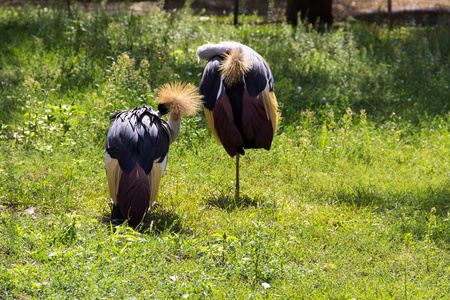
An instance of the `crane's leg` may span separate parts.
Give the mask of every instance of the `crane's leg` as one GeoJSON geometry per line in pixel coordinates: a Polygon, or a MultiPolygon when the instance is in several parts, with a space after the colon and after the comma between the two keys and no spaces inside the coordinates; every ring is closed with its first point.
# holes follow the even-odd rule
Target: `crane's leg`
{"type": "Polygon", "coordinates": [[[236,179],[235,196],[235,202],[237,203],[239,199],[239,187],[240,189],[239,180],[239,158],[240,154],[238,152],[236,155],[236,179]]]}

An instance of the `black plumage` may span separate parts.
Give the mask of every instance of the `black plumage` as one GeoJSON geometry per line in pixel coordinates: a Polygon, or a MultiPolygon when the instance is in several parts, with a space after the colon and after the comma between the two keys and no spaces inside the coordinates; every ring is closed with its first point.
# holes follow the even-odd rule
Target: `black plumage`
{"type": "Polygon", "coordinates": [[[136,227],[141,222],[151,204],[150,202],[155,200],[159,186],[159,181],[163,174],[165,167],[164,161],[168,154],[172,131],[168,123],[161,118],[161,112],[156,112],[152,107],[145,105],[131,109],[119,112],[111,116],[111,124],[106,137],[106,153],[108,160],[106,164],[108,180],[112,194],[113,201],[112,220],[120,222],[128,219],[129,226],[136,227]]]}
{"type": "Polygon", "coordinates": [[[129,174],[134,168],[137,163],[142,167],[146,174],[150,173],[155,159],[159,164],[164,160],[169,150],[169,144],[171,132],[171,128],[152,107],[144,105],[130,110],[121,111],[111,117],[111,125],[106,138],[106,152],[113,158],[118,159],[119,164],[123,172],[129,174]]]}
{"type": "Polygon", "coordinates": [[[213,110],[215,105],[221,84],[221,76],[219,70],[220,64],[223,58],[219,56],[215,56],[210,58],[204,69],[202,77],[199,88],[199,92],[203,97],[203,102],[204,106],[211,111],[213,110]]]}

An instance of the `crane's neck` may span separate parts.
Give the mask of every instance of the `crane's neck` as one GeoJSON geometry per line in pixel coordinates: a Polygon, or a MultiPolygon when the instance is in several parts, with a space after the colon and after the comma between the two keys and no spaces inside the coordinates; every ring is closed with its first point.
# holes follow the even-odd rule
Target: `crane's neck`
{"type": "Polygon", "coordinates": [[[177,137],[179,133],[181,125],[181,117],[179,113],[170,113],[169,115],[169,119],[168,123],[172,130],[172,136],[170,140],[170,143],[172,143],[177,137]]]}

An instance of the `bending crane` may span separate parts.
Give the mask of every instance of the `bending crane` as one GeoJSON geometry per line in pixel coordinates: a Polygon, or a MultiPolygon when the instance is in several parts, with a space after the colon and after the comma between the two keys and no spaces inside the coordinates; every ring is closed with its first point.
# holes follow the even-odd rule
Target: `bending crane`
{"type": "Polygon", "coordinates": [[[158,111],[146,105],[119,112],[111,117],[111,124],[106,139],[105,165],[110,197],[113,203],[111,219],[120,222],[128,220],[129,226],[136,228],[142,221],[148,210],[157,198],[160,181],[166,166],[169,146],[176,138],[179,132],[181,123],[181,115],[191,116],[196,114],[201,105],[200,98],[194,86],[190,84],[182,84],[177,82],[173,84],[167,84],[161,87],[155,102],[159,102],[158,111]],[[169,121],[165,121],[162,116],[169,113],[169,121]]]}

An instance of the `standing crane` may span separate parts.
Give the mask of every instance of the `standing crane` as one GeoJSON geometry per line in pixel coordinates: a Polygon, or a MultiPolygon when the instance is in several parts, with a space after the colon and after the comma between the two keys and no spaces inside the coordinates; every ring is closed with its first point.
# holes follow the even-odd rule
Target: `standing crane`
{"type": "Polygon", "coordinates": [[[256,148],[263,148],[269,151],[278,123],[279,117],[278,106],[274,91],[274,82],[272,73],[267,63],[262,56],[249,47],[233,41],[228,41],[215,44],[208,44],[198,47],[197,57],[207,61],[202,77],[199,90],[203,98],[204,109],[207,122],[214,136],[223,146],[231,157],[236,156],[236,182],[235,199],[239,199],[239,155],[245,155],[245,149],[256,148]]]}
{"type": "Polygon", "coordinates": [[[182,115],[191,116],[197,113],[201,106],[200,96],[194,85],[176,82],[172,84],[165,84],[160,88],[156,100],[158,104],[158,112],[149,106],[145,105],[128,110],[118,112],[111,117],[111,123],[106,139],[105,165],[110,197],[113,203],[111,218],[114,222],[128,220],[128,225],[135,228],[141,223],[148,210],[157,198],[160,181],[165,169],[170,144],[176,139],[180,129],[182,115]],[[161,117],[169,112],[169,118],[168,123],[161,117]]]}

